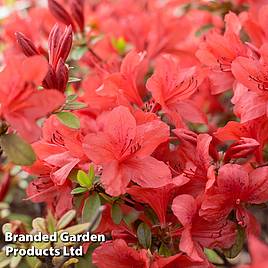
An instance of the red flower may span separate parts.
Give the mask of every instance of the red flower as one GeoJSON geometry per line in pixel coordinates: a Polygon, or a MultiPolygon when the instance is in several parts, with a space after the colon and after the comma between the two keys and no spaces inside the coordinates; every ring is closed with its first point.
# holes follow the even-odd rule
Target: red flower
{"type": "Polygon", "coordinates": [[[153,98],[161,105],[163,110],[172,117],[175,121],[180,119],[180,115],[184,119],[188,121],[201,123],[205,123],[206,121],[204,116],[194,104],[189,99],[194,92],[196,92],[203,79],[201,72],[195,66],[190,68],[185,69],[181,69],[175,59],[171,58],[162,57],[157,61],[156,69],[154,73],[148,80],[146,86],[148,90],[152,92],[153,98]]]}
{"type": "Polygon", "coordinates": [[[131,267],[140,268],[149,268],[149,259],[147,255],[147,251],[144,249],[138,251],[128,246],[124,240],[118,238],[118,240],[106,242],[100,246],[94,251],[92,256],[93,262],[98,268],[112,268],[110,267],[125,268],[131,267]]]}
{"type": "Polygon", "coordinates": [[[28,197],[31,201],[36,203],[45,202],[52,213],[58,218],[62,216],[66,212],[70,210],[73,206],[72,201],[73,196],[71,194],[72,186],[70,181],[66,181],[63,185],[59,186],[55,184],[51,179],[50,174],[52,168],[48,166],[43,162],[38,159],[32,167],[26,169],[29,173],[36,175],[38,178],[30,182],[26,191],[28,197]]]}
{"type": "Polygon", "coordinates": [[[234,143],[229,147],[224,156],[224,161],[227,162],[231,159],[246,158],[251,156],[257,149],[260,145],[255,139],[247,138],[241,138],[240,140],[234,143]]]}
{"type": "Polygon", "coordinates": [[[249,225],[250,217],[251,217],[246,210],[245,205],[248,204],[260,204],[266,202],[268,199],[268,167],[264,167],[258,168],[249,173],[242,166],[235,164],[226,164],[219,169],[216,184],[205,196],[201,207],[200,214],[201,216],[210,221],[214,221],[216,219],[225,219],[233,209],[235,210],[238,223],[244,226],[249,225]]]}
{"type": "Polygon", "coordinates": [[[237,81],[243,85],[245,89],[238,91],[238,89],[235,89],[235,94],[236,98],[234,101],[236,112],[241,118],[242,123],[258,118],[264,115],[268,116],[267,112],[268,102],[268,82],[267,78],[268,74],[267,61],[267,55],[268,46],[264,45],[260,50],[262,57],[259,59],[243,57],[239,57],[234,60],[232,64],[232,72],[237,81]]]}
{"type": "MultiPolygon", "coordinates": [[[[63,32],[58,24],[55,24],[50,33],[48,41],[48,47],[49,49],[48,53],[49,63],[47,73],[42,82],[43,87],[47,89],[57,89],[60,91],[64,92],[68,81],[68,69],[65,63],[70,52],[72,45],[72,38],[73,40],[72,30],[71,26],[67,27],[66,26],[63,32]]],[[[32,41],[19,32],[16,32],[16,37],[19,44],[21,48],[23,53],[28,57],[34,56],[39,54],[38,50],[32,42],[32,41]]]]}
{"type": "Polygon", "coordinates": [[[243,123],[243,124],[238,122],[230,121],[222,128],[218,128],[218,129],[214,134],[215,137],[222,141],[233,141],[240,142],[238,141],[244,138],[250,138],[255,140],[259,143],[259,147],[257,149],[255,153],[257,162],[263,162],[263,148],[268,140],[268,123],[265,117],[263,117],[261,118],[243,123]]]}
{"type": "Polygon", "coordinates": [[[51,178],[55,185],[63,185],[72,169],[79,163],[83,161],[87,160],[82,150],[81,135],[79,130],[70,129],[61,124],[55,116],[51,116],[45,123],[43,127],[43,138],[37,142],[32,145],[39,159],[45,162],[49,166],[51,167],[51,178]]]}
{"type": "Polygon", "coordinates": [[[23,62],[15,59],[11,64],[11,61],[0,74],[0,78],[1,82],[0,89],[1,117],[7,121],[13,129],[17,130],[21,136],[31,142],[37,140],[41,134],[41,130],[36,123],[38,119],[42,118],[51,113],[62,105],[65,100],[64,96],[59,92],[55,90],[37,90],[36,86],[40,85],[48,69],[48,65],[45,59],[41,56],[34,56],[24,60],[23,62]]]}
{"type": "Polygon", "coordinates": [[[180,250],[186,253],[192,260],[197,261],[203,261],[205,258],[201,247],[214,248],[220,247],[221,248],[228,248],[234,243],[235,235],[235,225],[231,222],[224,219],[214,219],[214,222],[208,222],[203,218],[199,216],[198,212],[200,205],[192,196],[188,195],[180,195],[173,200],[172,209],[173,212],[180,222],[183,227],[181,231],[181,238],[179,246],[180,250]]]}
{"type": "Polygon", "coordinates": [[[145,53],[138,53],[134,51],[129,52],[123,60],[120,68],[120,72],[113,73],[107,76],[104,80],[102,86],[97,89],[97,94],[108,97],[123,97],[131,103],[134,103],[142,107],[143,102],[140,93],[138,85],[138,80],[140,76],[140,73],[144,71],[143,69],[144,59],[145,53]]]}
{"type": "Polygon", "coordinates": [[[181,253],[174,255],[166,258],[158,256],[155,257],[155,260],[152,265],[151,268],[176,268],[180,267],[187,268],[210,268],[215,267],[210,264],[209,264],[207,260],[206,260],[202,262],[198,262],[194,261],[189,257],[181,253]]]}
{"type": "Polygon", "coordinates": [[[167,125],[160,121],[156,120],[139,125],[138,126],[135,119],[127,107],[119,106],[104,116],[103,131],[93,134],[89,134],[85,137],[84,144],[84,150],[88,157],[95,163],[103,165],[103,171],[101,180],[108,194],[116,196],[125,193],[128,184],[131,180],[144,187],[152,187],[154,188],[163,186],[169,183],[171,175],[168,167],[162,162],[150,156],[157,146],[167,140],[169,135],[169,130],[167,125]]]}
{"type": "Polygon", "coordinates": [[[239,37],[239,34],[241,27],[238,17],[233,13],[231,12],[225,16],[226,28],[224,35],[222,35],[214,29],[205,36],[205,41],[201,44],[199,49],[196,54],[200,61],[204,64],[210,68],[209,77],[211,81],[211,88],[212,94],[218,94],[223,92],[231,88],[235,80],[231,71],[232,62],[239,56],[246,56],[247,52],[247,48],[242,42],[239,37]]]}
{"type": "Polygon", "coordinates": [[[180,183],[180,185],[178,181],[176,185],[174,184],[170,184],[166,186],[157,188],[144,188],[136,186],[133,186],[127,190],[127,193],[131,195],[132,198],[138,202],[149,204],[151,207],[155,212],[158,217],[160,223],[163,228],[166,224],[166,215],[169,202],[171,201],[174,196],[176,188],[188,182],[188,178],[182,177],[180,183]],[[155,198],[157,195],[157,199],[155,198]]]}

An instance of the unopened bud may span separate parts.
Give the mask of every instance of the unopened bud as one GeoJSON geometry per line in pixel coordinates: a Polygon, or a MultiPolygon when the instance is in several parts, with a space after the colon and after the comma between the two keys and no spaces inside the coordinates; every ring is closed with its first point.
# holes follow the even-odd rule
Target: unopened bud
{"type": "Polygon", "coordinates": [[[58,83],[57,88],[59,91],[64,92],[68,81],[68,69],[65,64],[63,60],[62,61],[61,57],[57,65],[56,72],[56,78],[58,83]]]}
{"type": "Polygon", "coordinates": [[[65,62],[70,52],[72,45],[72,38],[73,40],[72,30],[71,26],[66,27],[63,33],[57,23],[53,28],[50,33],[48,42],[49,48],[49,62],[54,70],[56,70],[60,58],[65,62]]]}
{"type": "Polygon", "coordinates": [[[61,4],[58,3],[54,0],[48,0],[48,5],[49,9],[54,17],[66,25],[72,25],[72,27],[75,31],[75,26],[73,21],[70,15],[64,8],[61,4]]]}
{"type": "Polygon", "coordinates": [[[25,56],[29,57],[40,54],[39,53],[38,50],[35,46],[31,40],[26,37],[21,33],[20,32],[16,32],[15,34],[17,41],[19,45],[22,50],[22,51],[25,55],[25,56]]]}
{"type": "Polygon", "coordinates": [[[224,162],[228,162],[231,159],[246,158],[254,153],[255,151],[260,145],[255,139],[249,138],[245,138],[243,137],[238,141],[232,144],[228,149],[225,154],[224,158],[224,162]]]}
{"type": "Polygon", "coordinates": [[[195,146],[196,146],[197,142],[197,134],[187,129],[181,128],[177,128],[179,129],[174,129],[173,132],[178,138],[181,142],[186,142],[190,143],[195,146]]]}
{"type": "Polygon", "coordinates": [[[71,0],[70,7],[72,8],[70,8],[72,16],[76,22],[79,27],[80,31],[83,32],[84,30],[85,21],[84,20],[84,0],[71,0]]]}

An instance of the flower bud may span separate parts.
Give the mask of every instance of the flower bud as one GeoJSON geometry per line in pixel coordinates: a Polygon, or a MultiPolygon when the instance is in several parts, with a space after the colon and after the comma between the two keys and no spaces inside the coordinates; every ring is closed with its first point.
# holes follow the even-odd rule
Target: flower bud
{"type": "Polygon", "coordinates": [[[250,138],[246,138],[242,137],[240,140],[232,144],[228,149],[225,154],[224,158],[224,162],[228,162],[231,159],[246,158],[254,153],[255,151],[260,145],[255,139],[250,138]]]}
{"type": "Polygon", "coordinates": [[[84,8],[84,0],[72,0],[70,4],[70,8],[73,19],[74,19],[79,27],[80,31],[83,32],[84,30],[85,21],[84,16],[84,12],[83,14],[84,8]]]}
{"type": "Polygon", "coordinates": [[[49,68],[45,78],[44,79],[42,83],[42,86],[47,89],[56,89],[57,87],[57,85],[56,74],[51,65],[49,65],[49,68]]]}
{"type": "Polygon", "coordinates": [[[63,33],[62,32],[58,24],[56,24],[53,28],[50,33],[48,42],[49,50],[49,62],[54,70],[56,70],[60,58],[65,62],[68,56],[72,46],[72,38],[73,40],[72,30],[71,26],[66,27],[63,33]]]}
{"type": "Polygon", "coordinates": [[[21,33],[20,32],[16,32],[15,34],[17,41],[19,45],[22,50],[22,51],[25,55],[25,56],[29,57],[40,54],[39,53],[38,50],[35,46],[31,40],[26,37],[21,33]]]}
{"type": "Polygon", "coordinates": [[[54,0],[48,0],[48,5],[49,9],[54,17],[66,25],[71,25],[74,30],[75,30],[75,26],[73,21],[71,17],[68,12],[64,9],[62,5],[58,3],[54,0]]]}
{"type": "Polygon", "coordinates": [[[187,142],[192,144],[192,145],[196,146],[197,142],[197,134],[187,129],[181,128],[177,128],[179,129],[174,129],[173,132],[178,138],[181,142],[187,142]]]}
{"type": "Polygon", "coordinates": [[[57,65],[56,74],[56,78],[58,83],[57,85],[57,89],[62,92],[64,92],[68,81],[68,69],[65,64],[63,60],[62,61],[61,57],[57,65]]]}

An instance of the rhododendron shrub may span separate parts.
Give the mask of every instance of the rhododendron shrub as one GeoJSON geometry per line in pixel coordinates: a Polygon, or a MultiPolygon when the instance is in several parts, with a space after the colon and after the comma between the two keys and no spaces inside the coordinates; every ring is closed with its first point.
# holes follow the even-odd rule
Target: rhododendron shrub
{"type": "Polygon", "coordinates": [[[211,1],[199,0],[87,0],[10,1],[2,0],[0,8],[0,199],[0,219],[3,233],[24,234],[49,234],[66,231],[75,234],[93,233],[105,235],[106,241],[94,243],[87,241],[64,243],[57,242],[25,243],[14,242],[12,247],[21,248],[59,249],[82,246],[84,256],[5,256],[4,249],[8,242],[2,239],[3,250],[0,254],[0,267],[88,267],[111,268],[186,268],[237,267],[268,268],[267,222],[268,182],[268,19],[268,1],[238,0],[211,1]]]}

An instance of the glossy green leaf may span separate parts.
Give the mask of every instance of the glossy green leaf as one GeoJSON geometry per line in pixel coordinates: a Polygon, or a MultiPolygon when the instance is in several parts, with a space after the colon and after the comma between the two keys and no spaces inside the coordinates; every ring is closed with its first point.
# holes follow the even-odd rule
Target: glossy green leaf
{"type": "MultiPolygon", "coordinates": [[[[101,206],[101,203],[99,195],[96,193],[94,193],[85,200],[82,212],[82,221],[90,223],[94,218],[96,214],[99,210],[101,206]]],[[[94,230],[96,229],[100,222],[101,218],[101,216],[99,220],[96,224],[93,229],[94,230]]]]}
{"type": "Polygon", "coordinates": [[[123,219],[125,223],[129,226],[139,218],[139,212],[137,212],[137,211],[133,209],[131,212],[126,215],[124,215],[123,219]]]}
{"type": "Polygon", "coordinates": [[[224,255],[228,258],[234,258],[240,253],[243,248],[243,247],[245,240],[246,236],[245,234],[245,230],[239,226],[237,232],[236,240],[234,244],[231,248],[223,250],[224,255]]]}
{"type": "Polygon", "coordinates": [[[83,170],[79,170],[77,174],[77,180],[79,184],[83,187],[90,188],[92,185],[92,180],[90,178],[83,170]]]}
{"type": "Polygon", "coordinates": [[[208,260],[214,264],[222,264],[224,263],[222,259],[215,251],[211,249],[205,248],[204,251],[205,255],[207,256],[208,260]]]}
{"type": "Polygon", "coordinates": [[[172,255],[170,251],[167,246],[163,243],[162,243],[159,249],[159,254],[162,256],[168,257],[172,255]]]}
{"type": "Polygon", "coordinates": [[[66,104],[65,104],[63,108],[63,110],[78,110],[86,108],[88,105],[84,103],[80,102],[71,102],[66,104]]]}
{"type": "Polygon", "coordinates": [[[137,232],[138,240],[141,245],[145,248],[150,248],[151,244],[152,236],[151,231],[148,225],[144,223],[141,223],[138,227],[137,232]]]}
{"type": "Polygon", "coordinates": [[[64,228],[69,225],[71,221],[75,218],[76,214],[76,211],[74,210],[70,210],[67,212],[61,217],[57,223],[57,230],[60,230],[64,228]]]}
{"type": "Polygon", "coordinates": [[[35,162],[36,158],[35,154],[30,144],[29,145],[26,141],[16,134],[12,133],[8,134],[5,134],[0,136],[0,140],[1,146],[10,161],[17,165],[19,165],[26,166],[31,165],[35,162]]]}
{"type": "Polygon", "coordinates": [[[75,195],[77,194],[86,193],[84,192],[88,191],[88,189],[83,187],[78,187],[74,189],[71,191],[71,194],[75,195]]]}
{"type": "MultiPolygon", "coordinates": [[[[69,227],[63,230],[64,231],[69,233],[70,234],[75,234],[84,233],[89,227],[90,223],[82,223],[84,224],[79,224],[72,226],[69,227]]],[[[61,233],[60,231],[59,233],[61,233]]]]}
{"type": "Polygon", "coordinates": [[[120,223],[123,218],[123,214],[121,208],[118,204],[114,203],[116,204],[113,204],[111,210],[111,214],[112,220],[113,220],[115,224],[120,224],[120,223]]]}
{"type": "Polygon", "coordinates": [[[80,121],[78,117],[72,113],[70,112],[60,112],[56,114],[56,115],[60,122],[66,126],[75,129],[79,129],[80,127],[80,121]]]}
{"type": "Polygon", "coordinates": [[[92,163],[89,168],[89,170],[88,175],[91,181],[93,182],[95,177],[94,165],[92,163]]]}
{"type": "Polygon", "coordinates": [[[56,220],[51,212],[52,211],[49,211],[47,217],[46,216],[47,224],[47,228],[49,233],[51,234],[56,231],[56,220]]]}
{"type": "Polygon", "coordinates": [[[71,58],[74,60],[79,60],[88,50],[87,46],[77,46],[79,47],[75,47],[72,52],[71,54],[71,58]]]}
{"type": "Polygon", "coordinates": [[[66,99],[67,99],[67,102],[71,102],[75,101],[78,97],[78,95],[76,94],[70,94],[72,95],[68,95],[66,99]]]}

